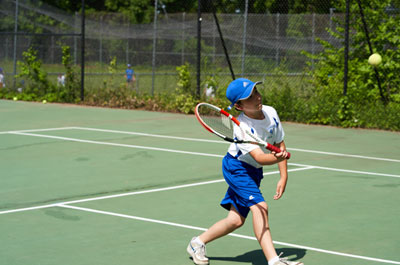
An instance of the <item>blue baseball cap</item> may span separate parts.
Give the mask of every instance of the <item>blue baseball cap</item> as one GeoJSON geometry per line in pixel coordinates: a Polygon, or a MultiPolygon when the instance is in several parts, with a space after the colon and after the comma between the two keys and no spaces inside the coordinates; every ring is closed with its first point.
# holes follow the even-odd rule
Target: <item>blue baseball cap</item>
{"type": "Polygon", "coordinates": [[[226,92],[226,96],[230,101],[232,104],[227,109],[231,109],[237,101],[242,100],[249,98],[253,91],[254,87],[258,84],[263,83],[260,81],[256,82],[252,82],[251,80],[243,78],[238,78],[230,83],[228,87],[226,92]]]}

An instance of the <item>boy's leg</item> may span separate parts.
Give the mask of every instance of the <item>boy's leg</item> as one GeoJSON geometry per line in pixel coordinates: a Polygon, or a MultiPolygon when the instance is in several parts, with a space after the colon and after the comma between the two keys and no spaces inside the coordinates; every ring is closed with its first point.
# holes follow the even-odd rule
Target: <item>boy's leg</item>
{"type": "Polygon", "coordinates": [[[245,221],[245,218],[239,214],[235,207],[231,205],[231,208],[229,212],[227,217],[219,221],[213,225],[205,232],[199,236],[199,239],[205,244],[206,244],[216,239],[226,235],[232,232],[243,225],[245,221]]]}
{"type": "Polygon", "coordinates": [[[264,201],[254,205],[250,207],[253,217],[253,227],[255,235],[268,261],[278,256],[276,252],[273,244],[270,230],[268,220],[268,210],[267,205],[264,201]]]}
{"type": "Polygon", "coordinates": [[[228,234],[244,224],[245,218],[241,216],[232,205],[227,217],[219,221],[210,227],[206,232],[202,233],[199,237],[195,237],[190,241],[188,246],[187,251],[192,257],[195,264],[208,264],[209,262],[206,253],[205,244],[214,240],[218,238],[228,234]]]}
{"type": "Polygon", "coordinates": [[[199,236],[200,240],[206,244],[216,239],[226,235],[232,232],[243,225],[245,221],[244,217],[240,215],[234,206],[231,206],[231,208],[229,212],[227,217],[219,221],[213,225],[205,232],[199,236]]]}

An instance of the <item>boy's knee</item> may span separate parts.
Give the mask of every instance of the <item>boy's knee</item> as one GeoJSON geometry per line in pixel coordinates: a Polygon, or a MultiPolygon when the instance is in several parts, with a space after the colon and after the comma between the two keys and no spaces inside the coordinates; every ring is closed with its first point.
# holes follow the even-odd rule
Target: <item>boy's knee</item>
{"type": "Polygon", "coordinates": [[[232,224],[235,229],[240,228],[242,225],[243,227],[244,221],[245,220],[237,219],[239,220],[235,220],[234,224],[233,222],[232,224]]]}
{"type": "Polygon", "coordinates": [[[267,206],[266,202],[261,202],[257,204],[250,207],[250,209],[253,213],[254,215],[254,211],[265,213],[267,216],[268,214],[268,204],[267,206]]]}
{"type": "Polygon", "coordinates": [[[243,218],[238,217],[232,218],[232,217],[228,219],[229,226],[235,229],[240,228],[245,223],[245,219],[243,218]]]}

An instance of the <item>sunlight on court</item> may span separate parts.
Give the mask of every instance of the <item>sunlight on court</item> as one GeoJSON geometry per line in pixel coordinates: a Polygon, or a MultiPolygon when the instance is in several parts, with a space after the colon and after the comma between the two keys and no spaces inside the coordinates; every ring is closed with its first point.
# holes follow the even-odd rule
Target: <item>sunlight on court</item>
{"type": "MultiPolygon", "coordinates": [[[[188,241],[227,213],[218,205],[227,187],[220,171],[221,158],[225,155],[228,145],[202,131],[193,116],[90,108],[70,107],[70,113],[62,106],[33,104],[21,111],[22,103],[4,103],[11,109],[19,110],[32,120],[27,126],[3,123],[0,130],[2,179],[0,191],[0,213],[3,248],[0,253],[5,264],[113,264],[154,264],[163,258],[165,264],[192,264],[185,250],[188,241]],[[34,114],[45,109],[52,112],[52,117],[44,121],[34,114]],[[103,120],[99,119],[99,112],[106,113],[103,120]],[[60,118],[68,121],[64,127],[60,118]]],[[[262,191],[271,209],[271,225],[277,249],[283,251],[290,258],[300,258],[307,264],[400,264],[398,253],[400,243],[398,225],[400,174],[399,133],[359,130],[351,130],[291,124],[284,124],[287,136],[288,148],[294,156],[289,162],[289,184],[284,197],[278,201],[271,200],[279,174],[276,166],[265,167],[262,191]],[[366,140],[376,135],[380,136],[379,148],[372,152],[366,140]],[[340,141],[330,140],[328,136],[340,137],[340,141]],[[359,133],[357,141],[353,133],[359,133]]],[[[226,237],[211,243],[208,249],[211,264],[266,264],[252,230],[251,219],[245,226],[226,237]]],[[[15,112],[10,111],[7,119],[12,120],[15,112]]]]}

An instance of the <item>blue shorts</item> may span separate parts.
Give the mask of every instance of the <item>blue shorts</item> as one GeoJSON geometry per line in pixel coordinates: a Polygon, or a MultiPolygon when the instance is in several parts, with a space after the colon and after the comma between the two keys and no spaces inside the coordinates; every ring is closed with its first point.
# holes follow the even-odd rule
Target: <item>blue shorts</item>
{"type": "Polygon", "coordinates": [[[228,153],[223,159],[223,163],[222,168],[224,177],[229,186],[224,199],[221,202],[221,206],[228,210],[230,210],[232,204],[245,219],[250,211],[249,207],[264,201],[264,199],[259,189],[261,180],[263,177],[263,172],[262,168],[256,168],[244,162],[240,161],[228,153]]]}

